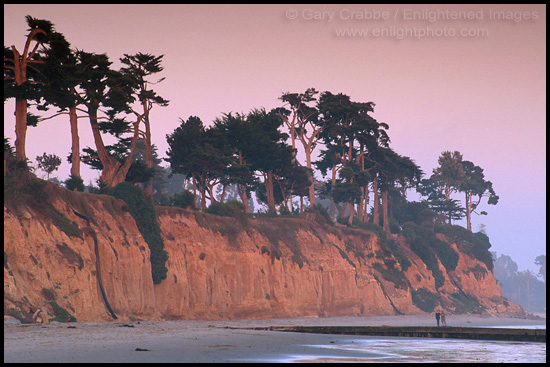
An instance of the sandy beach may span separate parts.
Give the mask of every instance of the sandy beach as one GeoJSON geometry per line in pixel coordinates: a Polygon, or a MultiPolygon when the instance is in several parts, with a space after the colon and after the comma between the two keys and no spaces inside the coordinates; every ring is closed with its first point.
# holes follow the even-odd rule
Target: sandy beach
{"type": "MultiPolygon", "coordinates": [[[[235,362],[273,362],[288,361],[289,356],[308,356],[303,361],[310,361],[314,356],[326,357],[327,349],[310,347],[315,346],[350,345],[358,340],[358,336],[308,334],[245,329],[255,327],[278,326],[350,326],[354,325],[373,326],[435,326],[435,318],[431,315],[409,315],[401,316],[347,317],[323,318],[275,319],[224,321],[145,321],[123,322],[93,322],[4,325],[4,362],[41,362],[45,363],[100,362],[235,362]]],[[[534,320],[491,316],[485,317],[470,315],[447,315],[447,326],[478,327],[533,327],[547,324],[545,319],[534,320]]],[[[331,355],[353,359],[358,352],[349,348],[342,348],[330,351],[331,355]]]]}

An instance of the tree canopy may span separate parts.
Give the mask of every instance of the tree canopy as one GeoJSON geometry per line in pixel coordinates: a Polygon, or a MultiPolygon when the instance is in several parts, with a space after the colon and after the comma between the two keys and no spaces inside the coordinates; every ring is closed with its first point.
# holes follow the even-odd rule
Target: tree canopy
{"type": "MultiPolygon", "coordinates": [[[[199,209],[204,210],[209,204],[225,200],[227,188],[232,187],[242,202],[245,211],[249,212],[252,193],[272,211],[278,208],[290,213],[295,210],[293,198],[300,197],[300,213],[304,210],[304,197],[309,198],[309,206],[313,207],[318,197],[330,199],[330,217],[339,217],[349,225],[370,222],[381,226],[387,234],[391,234],[390,221],[410,217],[412,213],[422,213],[423,219],[450,223],[466,216],[467,229],[471,231],[471,214],[488,214],[480,209],[484,198],[489,205],[497,204],[499,199],[491,182],[486,179],[482,168],[467,160],[457,151],[443,151],[428,179],[413,158],[401,155],[390,145],[389,124],[376,119],[374,101],[354,101],[350,95],[309,87],[305,91],[282,93],[278,98],[280,106],[269,111],[254,107],[247,113],[223,113],[212,122],[203,122],[198,116],[181,117],[179,126],[166,137],[169,148],[166,154],[171,173],[182,176],[193,185],[193,193],[200,197],[199,209]],[[425,198],[417,205],[407,205],[406,192],[415,188],[425,198]],[[453,195],[463,193],[464,204],[453,195]]],[[[53,116],[33,116],[27,112],[28,101],[33,101],[41,113],[55,106],[54,116],[68,113],[72,137],[72,147],[70,155],[72,179],[80,182],[80,161],[100,171],[101,186],[111,188],[124,181],[143,182],[148,197],[153,195],[154,176],[160,174],[154,163],[151,110],[154,106],[165,107],[170,103],[153,88],[165,78],[156,76],[163,71],[163,56],[145,53],[125,54],[119,59],[122,67],[116,71],[108,54],[88,52],[71,46],[51,22],[27,16],[29,28],[22,53],[14,46],[4,48],[4,99],[16,99],[16,133],[15,152],[18,160],[26,162],[25,139],[27,126],[48,120],[53,116]],[[80,150],[77,121],[85,117],[89,122],[95,146],[80,150]],[[115,136],[116,142],[110,145],[105,144],[105,136],[115,136]]]]}

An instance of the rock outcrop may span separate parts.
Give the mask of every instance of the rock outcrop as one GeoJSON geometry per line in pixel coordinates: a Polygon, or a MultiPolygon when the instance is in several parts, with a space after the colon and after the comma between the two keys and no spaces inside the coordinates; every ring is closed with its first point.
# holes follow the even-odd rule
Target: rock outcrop
{"type": "Polygon", "coordinates": [[[432,295],[435,306],[459,313],[465,302],[470,302],[484,312],[504,314],[522,314],[522,309],[504,299],[499,285],[484,263],[465,254],[453,243],[453,248],[460,254],[456,270],[448,272],[440,262],[439,267],[446,280],[437,290],[432,273],[401,236],[393,236],[399,251],[412,263],[405,272],[390,249],[372,232],[335,227],[326,227],[298,218],[249,219],[245,224],[233,218],[219,217],[168,207],[157,207],[158,220],[168,257],[166,279],[154,286],[151,275],[150,251],[123,201],[107,196],[66,191],[51,203],[74,231],[64,229],[50,217],[30,206],[4,207],[4,313],[28,321],[39,307],[43,310],[44,319],[90,321],[113,320],[108,304],[120,320],[159,319],[220,319],[314,317],[407,314],[423,313],[422,307],[412,294],[432,295]],[[101,277],[105,298],[100,290],[94,235],[97,240],[101,277]]]}

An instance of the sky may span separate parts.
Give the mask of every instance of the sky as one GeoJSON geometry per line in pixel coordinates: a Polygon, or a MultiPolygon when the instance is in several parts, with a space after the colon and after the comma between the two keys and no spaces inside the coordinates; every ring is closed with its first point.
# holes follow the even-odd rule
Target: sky
{"type": "MultiPolygon", "coordinates": [[[[167,79],[154,87],[158,94],[171,101],[168,107],[154,107],[151,113],[152,138],[160,157],[166,157],[166,136],[190,116],[198,116],[207,125],[226,112],[246,113],[255,107],[269,109],[281,106],[280,96],[286,92],[303,92],[308,88],[346,94],[355,102],[375,102],[374,118],[389,125],[390,146],[398,153],[412,158],[429,178],[442,151],[457,150],[468,160],[481,167],[500,199],[497,206],[482,204],[479,209],[488,212],[487,216],[472,216],[472,228],[476,232],[483,223],[492,244],[491,251],[511,256],[521,269],[538,273],[534,258],[546,252],[546,5],[375,5],[318,5],[314,4],[242,5],[92,5],[4,4],[4,45],[22,51],[27,33],[25,15],[50,20],[74,48],[97,53],[106,53],[118,69],[123,54],[147,53],[164,56],[161,76],[167,79]]],[[[64,163],[52,176],[67,179],[71,168],[65,160],[71,145],[68,117],[60,116],[28,129],[26,149],[31,160],[45,152],[63,157],[64,163]]],[[[14,99],[4,102],[4,136],[15,142],[14,99]]],[[[79,123],[81,147],[94,146],[89,123],[83,118],[79,123]]],[[[97,179],[99,173],[82,166],[82,174],[86,184],[97,179]]]]}

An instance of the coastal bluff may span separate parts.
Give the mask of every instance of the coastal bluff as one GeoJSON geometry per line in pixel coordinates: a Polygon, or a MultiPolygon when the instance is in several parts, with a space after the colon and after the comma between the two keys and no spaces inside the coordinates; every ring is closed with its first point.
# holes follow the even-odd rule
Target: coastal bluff
{"type": "Polygon", "coordinates": [[[149,248],[124,202],[111,196],[72,192],[47,183],[48,210],[42,210],[40,205],[4,205],[4,313],[29,322],[39,307],[44,320],[73,321],[146,320],[231,320],[251,318],[282,318],[421,314],[440,307],[451,313],[475,312],[513,316],[524,314],[522,308],[506,300],[492,272],[485,263],[473,257],[441,234],[436,235],[458,253],[456,267],[450,271],[436,258],[442,278],[437,286],[433,270],[413,251],[403,236],[394,235],[382,240],[375,232],[347,227],[323,225],[311,220],[287,217],[235,219],[170,207],[156,207],[157,220],[168,257],[166,278],[158,284],[153,283],[149,248]],[[401,262],[404,257],[410,262],[404,270],[401,262]]]}

